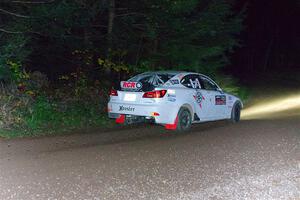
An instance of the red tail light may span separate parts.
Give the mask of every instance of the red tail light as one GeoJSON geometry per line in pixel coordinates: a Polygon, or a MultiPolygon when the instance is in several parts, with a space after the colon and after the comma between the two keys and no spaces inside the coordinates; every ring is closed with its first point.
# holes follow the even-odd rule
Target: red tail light
{"type": "Polygon", "coordinates": [[[155,91],[145,92],[143,96],[143,98],[160,98],[164,97],[167,91],[168,90],[157,90],[155,91]]]}
{"type": "Polygon", "coordinates": [[[111,89],[110,94],[110,96],[118,96],[118,94],[117,90],[113,89],[111,89]]]}

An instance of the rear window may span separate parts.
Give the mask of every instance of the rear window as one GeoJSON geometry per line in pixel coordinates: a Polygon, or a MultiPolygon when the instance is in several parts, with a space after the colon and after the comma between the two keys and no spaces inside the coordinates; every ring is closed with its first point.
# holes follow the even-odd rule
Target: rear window
{"type": "Polygon", "coordinates": [[[143,86],[142,89],[142,91],[150,91],[154,89],[156,87],[162,85],[175,76],[175,74],[163,73],[143,73],[145,74],[140,74],[133,77],[128,80],[128,81],[137,82],[141,82],[143,86]]]}

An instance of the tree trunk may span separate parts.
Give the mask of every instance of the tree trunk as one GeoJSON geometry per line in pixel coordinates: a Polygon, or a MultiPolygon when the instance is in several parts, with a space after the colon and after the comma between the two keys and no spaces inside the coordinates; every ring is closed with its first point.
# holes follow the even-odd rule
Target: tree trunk
{"type": "MultiPolygon", "coordinates": [[[[114,23],[115,13],[115,0],[108,0],[108,22],[107,37],[106,59],[110,59],[112,47],[112,43],[113,37],[112,35],[114,23]]],[[[110,68],[106,68],[105,71],[106,75],[111,76],[112,76],[112,70],[110,68]]]]}
{"type": "Polygon", "coordinates": [[[267,48],[265,56],[263,68],[263,72],[267,72],[266,71],[268,67],[270,57],[273,44],[274,40],[274,38],[272,35],[271,38],[269,41],[268,47],[267,48]]]}
{"type": "Polygon", "coordinates": [[[112,35],[114,23],[115,13],[115,0],[109,0],[108,17],[108,22],[107,39],[107,57],[111,56],[109,55],[112,48],[112,42],[113,38],[112,35]]]}

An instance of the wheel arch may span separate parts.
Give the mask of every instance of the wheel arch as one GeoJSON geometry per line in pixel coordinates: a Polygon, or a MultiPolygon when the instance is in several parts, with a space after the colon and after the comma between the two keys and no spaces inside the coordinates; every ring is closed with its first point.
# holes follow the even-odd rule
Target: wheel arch
{"type": "Polygon", "coordinates": [[[241,109],[243,108],[243,104],[241,100],[239,99],[238,99],[234,102],[233,107],[237,105],[239,105],[241,109]]]}
{"type": "Polygon", "coordinates": [[[187,108],[190,112],[192,117],[192,121],[194,121],[194,113],[193,109],[191,105],[187,103],[184,104],[179,107],[178,113],[180,109],[183,108],[187,108]]]}

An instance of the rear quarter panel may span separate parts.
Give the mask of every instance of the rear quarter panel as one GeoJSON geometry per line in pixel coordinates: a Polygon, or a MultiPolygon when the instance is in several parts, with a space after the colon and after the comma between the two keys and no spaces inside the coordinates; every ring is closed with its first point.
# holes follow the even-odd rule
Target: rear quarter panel
{"type": "Polygon", "coordinates": [[[173,117],[172,115],[173,120],[175,120],[179,111],[181,107],[185,107],[189,109],[193,118],[194,114],[194,108],[193,97],[193,93],[194,91],[190,89],[179,87],[171,87],[169,88],[168,89],[169,92],[170,90],[175,92],[175,94],[170,94],[170,92],[167,93],[166,101],[170,101],[170,100],[174,101],[173,104],[172,109],[173,117]],[[173,100],[175,99],[176,101],[173,100]]]}

